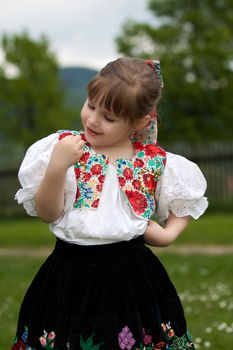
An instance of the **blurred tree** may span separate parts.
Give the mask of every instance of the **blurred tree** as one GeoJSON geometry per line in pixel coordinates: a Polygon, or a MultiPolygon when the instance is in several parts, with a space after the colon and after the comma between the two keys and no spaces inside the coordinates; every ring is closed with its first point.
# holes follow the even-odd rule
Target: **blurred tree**
{"type": "Polygon", "coordinates": [[[232,114],[233,106],[233,0],[149,0],[148,7],[155,19],[148,23],[140,23],[129,21],[123,25],[122,31],[116,41],[120,52],[127,56],[160,59],[165,83],[162,100],[160,106],[161,123],[159,133],[161,139],[169,143],[180,139],[189,141],[210,140],[232,140],[233,120],[232,114]]]}
{"type": "Polygon", "coordinates": [[[6,137],[13,142],[23,145],[26,148],[35,141],[60,128],[69,127],[72,121],[74,112],[65,107],[64,98],[64,93],[61,88],[61,83],[59,77],[59,68],[54,54],[50,51],[48,41],[46,37],[42,36],[36,41],[30,38],[26,31],[18,35],[3,35],[1,42],[1,46],[4,54],[4,61],[0,70],[0,118],[1,138],[6,137]],[[14,70],[13,76],[9,78],[9,67],[14,70]]]}

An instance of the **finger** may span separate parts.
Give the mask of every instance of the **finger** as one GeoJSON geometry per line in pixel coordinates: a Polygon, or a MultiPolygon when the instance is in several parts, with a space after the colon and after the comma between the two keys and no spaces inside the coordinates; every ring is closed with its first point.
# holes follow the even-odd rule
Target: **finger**
{"type": "Polygon", "coordinates": [[[77,145],[77,151],[80,152],[80,150],[83,154],[84,148],[83,147],[85,143],[86,142],[80,141],[77,145]]]}
{"type": "Polygon", "coordinates": [[[80,140],[79,144],[80,144],[82,148],[85,144],[85,141],[84,140],[80,140]]]}
{"type": "Polygon", "coordinates": [[[67,140],[72,140],[74,136],[75,135],[68,135],[64,137],[61,139],[61,143],[62,141],[63,143],[69,141],[67,140]]]}
{"type": "Polygon", "coordinates": [[[82,140],[80,135],[74,135],[74,139],[76,142],[80,142],[78,141],[82,140]]]}
{"type": "Polygon", "coordinates": [[[83,140],[78,140],[80,141],[76,142],[77,147],[80,149],[82,149],[85,143],[83,140]]]}

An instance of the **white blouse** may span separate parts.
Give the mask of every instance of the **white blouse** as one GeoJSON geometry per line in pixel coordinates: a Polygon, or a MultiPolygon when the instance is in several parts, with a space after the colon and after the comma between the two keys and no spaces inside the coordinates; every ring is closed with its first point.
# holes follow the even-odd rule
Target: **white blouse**
{"type": "MultiPolygon", "coordinates": [[[[147,226],[148,220],[137,216],[131,209],[126,202],[119,186],[116,166],[109,164],[100,199],[98,208],[91,209],[87,208],[74,208],[73,204],[75,200],[76,190],[76,180],[73,167],[68,168],[65,190],[65,203],[64,212],[62,216],[54,222],[49,225],[50,230],[59,238],[68,242],[83,245],[91,245],[106,244],[121,241],[126,241],[141,235],[145,232],[147,226]]],[[[181,156],[167,152],[167,159],[164,173],[161,177],[156,190],[156,195],[158,206],[155,214],[159,223],[163,223],[168,217],[170,212],[179,217],[190,215],[195,219],[204,213],[208,205],[207,198],[203,197],[206,190],[206,181],[198,166],[194,163],[181,156]]],[[[19,204],[23,204],[28,214],[32,216],[37,216],[35,208],[34,198],[43,177],[55,143],[58,142],[58,134],[54,133],[36,142],[29,148],[21,165],[19,172],[19,178],[22,188],[17,192],[15,197],[19,204]]]]}

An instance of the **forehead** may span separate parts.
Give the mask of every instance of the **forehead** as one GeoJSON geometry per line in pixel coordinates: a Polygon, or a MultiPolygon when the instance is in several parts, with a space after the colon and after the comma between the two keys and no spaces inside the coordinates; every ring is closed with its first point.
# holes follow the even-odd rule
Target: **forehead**
{"type": "Polygon", "coordinates": [[[118,115],[111,111],[106,108],[105,107],[105,106],[100,104],[98,101],[99,100],[93,102],[89,96],[86,101],[86,103],[89,103],[95,107],[95,109],[97,109],[99,113],[104,115],[105,114],[112,117],[115,120],[120,122],[123,123],[128,126],[131,125],[129,120],[128,119],[118,115]]]}
{"type": "Polygon", "coordinates": [[[108,113],[107,114],[112,116],[116,118],[123,119],[121,118],[116,114],[112,112],[112,111],[107,108],[106,107],[102,102],[101,104],[101,101],[97,99],[93,99],[93,101],[90,96],[87,99],[87,104],[88,102],[91,103],[97,110],[98,108],[98,111],[104,114],[104,113],[108,113]]]}

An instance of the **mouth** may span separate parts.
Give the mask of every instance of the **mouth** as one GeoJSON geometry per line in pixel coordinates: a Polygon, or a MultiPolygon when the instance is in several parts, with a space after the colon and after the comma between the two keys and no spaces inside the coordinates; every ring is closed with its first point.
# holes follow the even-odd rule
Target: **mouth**
{"type": "Polygon", "coordinates": [[[87,129],[86,130],[89,135],[93,136],[97,136],[102,135],[102,133],[98,133],[91,129],[87,127],[87,129]]]}

